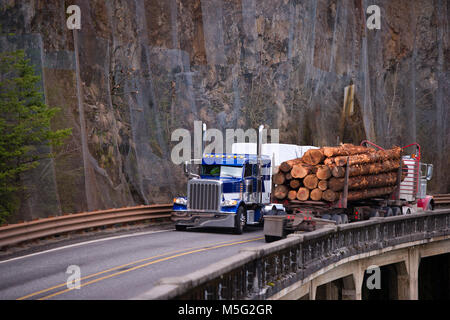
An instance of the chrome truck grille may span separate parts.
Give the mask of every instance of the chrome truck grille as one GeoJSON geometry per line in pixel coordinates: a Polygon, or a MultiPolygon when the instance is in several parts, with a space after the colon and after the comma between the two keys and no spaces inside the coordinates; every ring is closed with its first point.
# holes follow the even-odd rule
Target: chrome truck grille
{"type": "Polygon", "coordinates": [[[188,182],[188,202],[187,206],[188,210],[211,211],[220,211],[221,199],[222,196],[221,191],[221,181],[198,179],[193,179],[188,182]]]}

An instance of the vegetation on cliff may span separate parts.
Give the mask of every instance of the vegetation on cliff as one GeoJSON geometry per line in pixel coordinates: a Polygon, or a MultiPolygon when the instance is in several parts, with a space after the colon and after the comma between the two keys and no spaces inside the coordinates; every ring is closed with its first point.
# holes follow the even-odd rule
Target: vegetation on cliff
{"type": "Polygon", "coordinates": [[[54,146],[62,144],[65,138],[71,134],[71,129],[51,130],[50,122],[59,109],[54,107],[50,107],[45,104],[41,90],[38,86],[41,77],[36,75],[32,66],[22,50],[11,52],[0,53],[0,223],[5,222],[7,217],[20,205],[21,175],[25,172],[36,167],[41,159],[51,157],[51,153],[36,152],[43,146],[54,146]]]}

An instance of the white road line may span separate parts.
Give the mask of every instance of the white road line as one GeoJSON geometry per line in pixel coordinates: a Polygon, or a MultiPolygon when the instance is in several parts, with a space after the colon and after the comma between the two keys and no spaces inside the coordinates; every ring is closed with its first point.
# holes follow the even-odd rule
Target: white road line
{"type": "Polygon", "coordinates": [[[145,235],[156,233],[167,232],[174,231],[174,229],[168,229],[166,230],[150,231],[124,235],[105,238],[94,240],[82,242],[74,244],[56,248],[47,250],[46,251],[38,252],[27,255],[22,256],[9,259],[8,260],[0,261],[0,264],[17,260],[29,257],[43,254],[47,253],[61,250],[74,247],[100,242],[117,239],[136,236],[145,235]]]}

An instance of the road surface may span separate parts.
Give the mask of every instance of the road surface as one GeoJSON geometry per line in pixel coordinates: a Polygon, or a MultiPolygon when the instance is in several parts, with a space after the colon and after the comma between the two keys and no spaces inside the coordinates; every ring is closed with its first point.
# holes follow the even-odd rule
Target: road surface
{"type": "Polygon", "coordinates": [[[160,278],[185,275],[238,252],[244,247],[259,246],[264,244],[262,229],[255,227],[241,235],[235,235],[225,231],[211,230],[191,230],[184,232],[169,230],[149,231],[85,241],[68,245],[63,244],[59,247],[48,250],[6,260],[0,261],[0,299],[102,299],[131,299],[152,288],[160,278]],[[75,274],[66,272],[70,265],[73,273],[79,267],[81,279],[79,289],[69,288],[66,281],[75,274]]]}

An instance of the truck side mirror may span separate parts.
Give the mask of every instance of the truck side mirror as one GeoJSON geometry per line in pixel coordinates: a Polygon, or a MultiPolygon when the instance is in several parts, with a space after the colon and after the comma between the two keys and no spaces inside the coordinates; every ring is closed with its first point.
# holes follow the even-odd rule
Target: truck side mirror
{"type": "Polygon", "coordinates": [[[183,169],[184,173],[189,179],[192,178],[200,178],[200,176],[191,172],[192,162],[190,161],[184,161],[183,164],[183,169]]]}
{"type": "Polygon", "coordinates": [[[189,176],[189,161],[184,161],[183,164],[183,169],[184,173],[188,178],[189,176]]]}
{"type": "Polygon", "coordinates": [[[433,166],[432,164],[428,164],[427,167],[426,178],[428,181],[431,180],[433,173],[433,166]]]}

